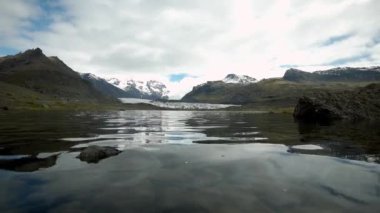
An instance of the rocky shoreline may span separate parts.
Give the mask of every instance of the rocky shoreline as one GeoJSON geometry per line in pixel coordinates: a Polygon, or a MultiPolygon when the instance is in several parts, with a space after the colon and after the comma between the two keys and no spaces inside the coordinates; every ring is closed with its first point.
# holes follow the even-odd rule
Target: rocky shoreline
{"type": "Polygon", "coordinates": [[[365,87],[349,91],[337,92],[323,92],[316,94],[313,96],[305,96],[299,99],[294,111],[293,115],[296,120],[305,121],[309,121],[326,122],[334,120],[349,120],[353,121],[366,120],[380,120],[380,84],[371,84],[365,87]]]}

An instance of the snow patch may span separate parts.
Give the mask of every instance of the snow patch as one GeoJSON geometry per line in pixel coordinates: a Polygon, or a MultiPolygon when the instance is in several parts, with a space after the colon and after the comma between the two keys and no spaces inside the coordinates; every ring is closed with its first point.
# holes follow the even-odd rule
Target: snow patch
{"type": "Polygon", "coordinates": [[[131,79],[126,81],[122,81],[116,78],[109,78],[111,79],[107,79],[107,82],[114,85],[119,88],[125,91],[136,89],[137,90],[143,95],[148,96],[153,96],[165,99],[169,94],[171,92],[167,89],[166,85],[158,81],[153,80],[147,81],[138,81],[131,79]]]}
{"type": "Polygon", "coordinates": [[[233,74],[229,74],[222,80],[224,83],[239,84],[245,84],[256,83],[257,81],[256,79],[246,75],[239,75],[233,74]]]}

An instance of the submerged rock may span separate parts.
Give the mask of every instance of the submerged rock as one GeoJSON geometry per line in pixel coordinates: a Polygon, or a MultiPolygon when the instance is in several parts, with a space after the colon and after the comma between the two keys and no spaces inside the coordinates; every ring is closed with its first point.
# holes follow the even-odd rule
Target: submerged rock
{"type": "Polygon", "coordinates": [[[82,150],[78,157],[81,161],[85,161],[89,163],[96,163],[103,159],[113,156],[118,155],[121,151],[118,150],[118,149],[111,147],[104,147],[93,145],[95,146],[90,146],[82,150]]]}
{"type": "Polygon", "coordinates": [[[6,106],[4,106],[3,105],[2,110],[6,111],[10,109],[6,106]]]}

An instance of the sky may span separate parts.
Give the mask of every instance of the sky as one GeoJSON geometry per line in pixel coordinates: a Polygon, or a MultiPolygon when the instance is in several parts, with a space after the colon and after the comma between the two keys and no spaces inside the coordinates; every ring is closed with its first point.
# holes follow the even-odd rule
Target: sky
{"type": "Polygon", "coordinates": [[[193,86],[212,80],[220,80],[230,73],[249,75],[258,79],[282,76],[287,69],[292,67],[309,71],[326,69],[341,66],[375,66],[380,64],[380,1],[375,0],[185,0],[25,0],[0,0],[0,56],[17,53],[31,48],[40,47],[47,56],[57,56],[77,72],[90,72],[104,78],[116,77],[120,79],[159,80],[166,84],[172,98],[178,98],[191,90],[193,86]]]}

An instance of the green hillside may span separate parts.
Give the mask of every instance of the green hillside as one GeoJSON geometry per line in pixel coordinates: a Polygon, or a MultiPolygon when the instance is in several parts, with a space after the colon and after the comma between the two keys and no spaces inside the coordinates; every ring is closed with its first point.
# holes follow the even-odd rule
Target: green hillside
{"type": "Polygon", "coordinates": [[[39,48],[33,50],[29,50],[23,53],[18,54],[14,56],[6,56],[0,63],[0,81],[25,88],[41,94],[49,96],[63,101],[74,102],[84,101],[95,102],[112,101],[92,88],[90,84],[82,79],[78,73],[74,71],[57,58],[53,57],[49,58],[44,55],[39,48]]]}
{"type": "Polygon", "coordinates": [[[92,87],[90,83],[82,79],[80,75],[69,67],[56,57],[47,57],[43,54],[41,49],[37,48],[23,52],[13,56],[8,56],[0,58],[0,106],[4,109],[30,109],[67,108],[84,107],[101,108],[105,106],[115,105],[119,105],[118,100],[112,98],[104,95],[92,87]]]}
{"type": "Polygon", "coordinates": [[[192,102],[206,102],[213,103],[236,104],[244,105],[243,108],[249,108],[253,107],[264,108],[268,106],[273,107],[294,107],[298,99],[299,98],[304,95],[312,95],[324,91],[338,91],[351,90],[358,87],[367,85],[372,82],[335,82],[301,83],[285,80],[281,78],[277,78],[273,79],[266,79],[255,83],[243,85],[239,84],[227,84],[220,81],[208,82],[206,84],[196,87],[182,98],[183,101],[192,102]]]}

